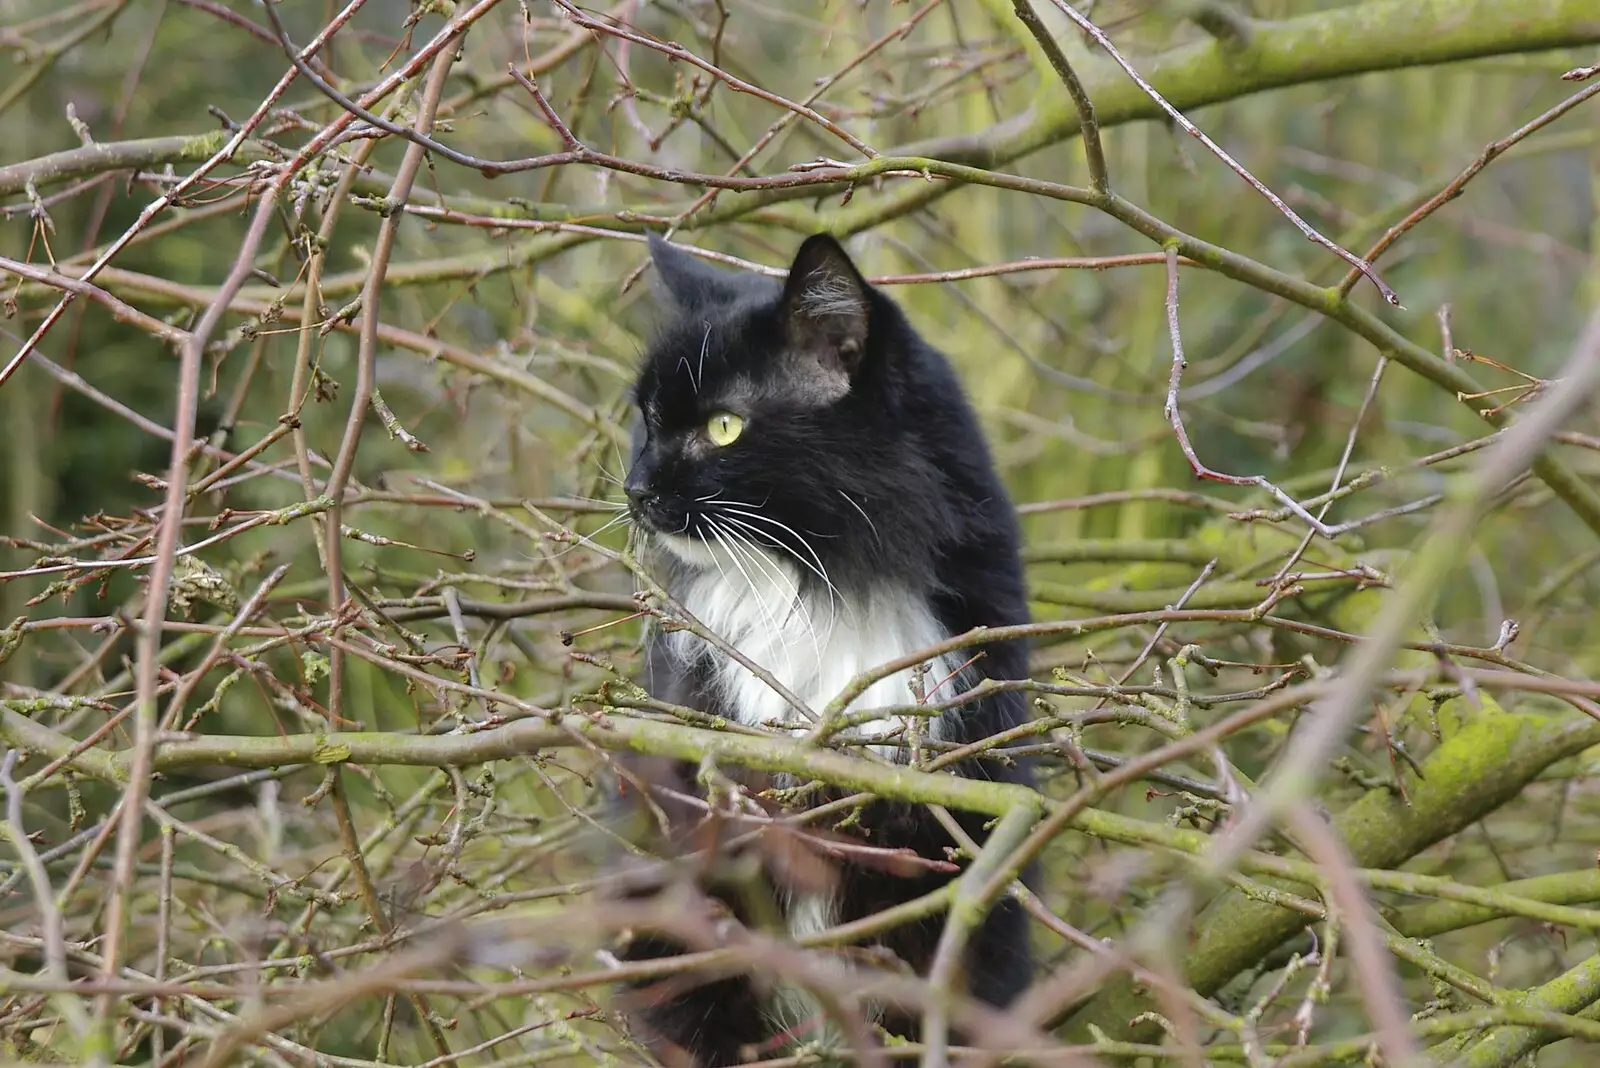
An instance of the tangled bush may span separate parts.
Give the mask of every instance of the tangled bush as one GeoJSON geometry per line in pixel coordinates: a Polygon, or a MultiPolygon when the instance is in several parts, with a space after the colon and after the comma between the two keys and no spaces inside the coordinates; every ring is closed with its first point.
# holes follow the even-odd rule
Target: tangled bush
{"type": "Polygon", "coordinates": [[[850,1022],[875,998],[966,1021],[970,1047],[809,1038],[750,1052],[767,1066],[841,1062],[1248,1065],[1588,1063],[1600,999],[1593,764],[1600,740],[1594,580],[1600,520],[1592,394],[1600,375],[1595,19],[1591,0],[1318,0],[764,4],[724,0],[336,4],[0,0],[10,70],[0,88],[0,271],[9,276],[0,360],[0,716],[7,914],[0,1037],[14,1060],[111,1064],[649,1064],[611,996],[617,979],[737,971],[811,987],[850,1022]],[[642,628],[677,622],[631,554],[620,503],[632,365],[651,327],[646,232],[670,232],[714,262],[780,274],[802,235],[830,231],[961,370],[1019,507],[1033,607],[1030,734],[1005,741],[1041,760],[1040,789],[954,778],[931,741],[914,768],[713,721],[640,688],[642,628]],[[970,926],[999,893],[1023,901],[1045,966],[1021,1003],[997,1013],[851,949],[872,924],[793,938],[725,922],[700,898],[624,907],[602,894],[622,834],[606,801],[620,752],[690,759],[711,788],[706,820],[782,841],[820,842],[870,796],[988,815],[996,829],[964,879],[917,907],[970,926]],[[700,948],[662,963],[621,965],[607,947],[640,926],[675,930],[700,948]],[[804,789],[756,796],[736,768],[855,791],[849,802],[807,811],[804,789]],[[1036,857],[1043,873],[1031,892],[1009,876],[1036,857]]]}

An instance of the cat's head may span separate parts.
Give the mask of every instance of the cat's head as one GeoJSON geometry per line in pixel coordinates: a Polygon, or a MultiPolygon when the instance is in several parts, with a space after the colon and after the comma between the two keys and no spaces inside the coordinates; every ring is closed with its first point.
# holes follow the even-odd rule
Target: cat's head
{"type": "Polygon", "coordinates": [[[882,570],[923,552],[939,519],[932,463],[918,450],[905,422],[915,416],[905,397],[909,346],[918,343],[891,302],[869,286],[833,237],[817,234],[801,244],[785,280],[716,268],[656,237],[650,247],[667,319],[644,357],[633,395],[638,409],[626,489],[634,521],[682,562],[705,568],[739,562],[756,569],[773,558],[786,559],[803,578],[882,570]]]}

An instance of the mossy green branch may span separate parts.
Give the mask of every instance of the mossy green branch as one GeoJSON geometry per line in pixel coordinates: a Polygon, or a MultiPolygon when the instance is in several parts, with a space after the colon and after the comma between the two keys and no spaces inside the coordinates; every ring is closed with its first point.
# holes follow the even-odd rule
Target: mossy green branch
{"type": "MultiPolygon", "coordinates": [[[[1284,20],[1250,22],[1248,45],[1208,37],[1152,56],[1132,57],[1142,75],[1174,106],[1185,111],[1274,89],[1363,74],[1496,56],[1600,43],[1600,18],[1590,0],[1419,0],[1374,0],[1284,20]]],[[[885,155],[932,157],[982,168],[1000,167],[1079,134],[1079,115],[1036,43],[1026,32],[1017,32],[1038,75],[1049,88],[1028,111],[982,131],[930,139],[892,148],[885,155]]],[[[1110,61],[1069,48],[1102,131],[1133,121],[1161,119],[1165,113],[1110,61]]],[[[854,234],[908,214],[953,191],[952,185],[930,184],[903,187],[881,199],[859,202],[824,216],[823,227],[839,236],[854,234]]],[[[843,190],[837,186],[761,191],[690,220],[699,228],[739,218],[776,203],[843,190]]],[[[787,218],[792,229],[806,233],[816,228],[816,216],[810,210],[775,209],[771,223],[787,218]]],[[[1011,0],[981,0],[999,25],[1017,26],[1011,0]]]]}
{"type": "MultiPolygon", "coordinates": [[[[1520,1007],[1529,1011],[1574,1014],[1600,1002],[1600,954],[1588,958],[1563,974],[1528,993],[1520,1007]]],[[[1561,1031],[1522,1026],[1500,1026],[1481,1038],[1453,1063],[1464,1068],[1511,1068],[1531,1052],[1565,1036],[1561,1031]]]]}
{"type": "Polygon", "coordinates": [[[1020,805],[1003,816],[973,862],[955,883],[949,913],[929,971],[929,982],[935,994],[924,1013],[923,1040],[930,1045],[929,1063],[947,1063],[951,997],[965,965],[971,936],[982,924],[1001,895],[1019,877],[1027,856],[1022,847],[1044,812],[1037,797],[1032,804],[1020,805]]]}
{"type": "MultiPolygon", "coordinates": [[[[1177,603],[1187,590],[1183,587],[1140,591],[1086,588],[1045,581],[1036,581],[1030,584],[1030,597],[1041,603],[1111,613],[1153,611],[1177,603]]],[[[1262,603],[1271,589],[1251,581],[1237,581],[1205,584],[1183,602],[1186,608],[1198,610],[1221,609],[1244,609],[1262,603]]]]}
{"type": "MultiPolygon", "coordinates": [[[[617,715],[597,716],[569,713],[557,721],[529,718],[478,733],[424,736],[379,732],[314,733],[283,736],[195,736],[162,743],[154,760],[157,773],[202,767],[260,768],[348,761],[368,765],[460,767],[522,757],[539,750],[583,744],[698,762],[707,759],[762,771],[800,774],[853,790],[914,803],[933,804],[996,816],[1053,805],[1028,788],[879,763],[783,737],[732,733],[617,715]]],[[[1367,886],[1413,894],[1429,894],[1475,908],[1591,929],[1600,927],[1600,914],[1517,894],[1513,886],[1488,891],[1429,877],[1379,869],[1396,866],[1421,848],[1476,819],[1511,796],[1548,765],[1600,741],[1600,724],[1580,716],[1562,718],[1493,712],[1456,725],[1445,712],[1451,734],[1423,765],[1427,779],[1410,786],[1413,804],[1409,809],[1382,790],[1367,794],[1338,820],[1363,868],[1358,875],[1367,886]]],[[[94,749],[78,752],[75,741],[28,718],[28,702],[0,702],[0,741],[53,760],[68,760],[77,771],[117,785],[126,781],[129,753],[94,749]]],[[[1195,857],[1207,851],[1209,835],[1087,807],[1071,822],[1074,830],[1130,846],[1166,848],[1195,857]]],[[[1240,870],[1300,887],[1318,884],[1322,877],[1310,863],[1263,853],[1249,853],[1240,870]]],[[[1259,906],[1281,931],[1266,950],[1304,921],[1273,906],[1259,906]]],[[[1221,952],[1243,953],[1220,928],[1201,937],[1202,948],[1221,937],[1221,952]]],[[[1226,920],[1248,941],[1255,913],[1226,920]]],[[[1205,974],[1215,978],[1232,966],[1224,961],[1205,974]]]]}
{"type": "MultiPolygon", "coordinates": [[[[1394,910],[1391,918],[1396,929],[1410,938],[1424,939],[1499,919],[1507,915],[1502,909],[1456,901],[1441,901],[1394,910]]],[[[1600,869],[1590,868],[1581,870],[1555,873],[1506,883],[1496,888],[1498,892],[1553,904],[1574,905],[1600,901],[1600,869]]]]}
{"type": "MultiPolygon", "coordinates": [[[[1335,817],[1334,824],[1356,864],[1366,868],[1393,868],[1511,800],[1547,766],[1600,742],[1600,724],[1587,718],[1505,713],[1489,700],[1481,712],[1464,711],[1459,699],[1442,710],[1441,726],[1446,738],[1423,764],[1423,777],[1408,776],[1409,803],[1385,790],[1370,791],[1335,817]]],[[[1196,918],[1196,939],[1183,967],[1189,984],[1208,997],[1305,925],[1302,915],[1228,891],[1196,918]]],[[[1151,1007],[1126,981],[1117,981],[1105,989],[1071,1019],[1068,1033],[1082,1040],[1094,1025],[1113,1037],[1134,1039],[1151,1034],[1147,1026],[1130,1027],[1128,1022],[1151,1007]]]]}
{"type": "MultiPolygon", "coordinates": [[[[1178,109],[1191,109],[1277,88],[1368,73],[1495,56],[1600,43],[1600,18],[1590,0],[1547,0],[1533,5],[1521,0],[1373,0],[1290,19],[1250,22],[1249,44],[1220,43],[1210,36],[1153,56],[1134,57],[1144,77],[1178,109]]],[[[1064,91],[1054,91],[1054,80],[1035,41],[1027,40],[1037,70],[1053,87],[1030,111],[982,132],[928,140],[889,150],[895,156],[925,155],[987,167],[999,166],[1078,134],[1079,115],[1064,91]]],[[[0,168],[0,196],[23,192],[30,177],[39,186],[103,172],[204,160],[220,146],[219,133],[155,138],[77,148],[0,168]]],[[[1101,128],[1161,117],[1160,109],[1107,59],[1073,56],[1101,128]]],[[[949,190],[936,187],[915,187],[882,201],[836,213],[828,228],[852,233],[901,214],[949,190]]],[[[522,218],[567,218],[594,214],[592,208],[543,205],[508,211],[508,203],[451,199],[457,210],[522,218]]],[[[717,219],[738,215],[781,199],[811,198],[817,190],[797,188],[770,191],[716,213],[717,219]]],[[[1012,6],[1007,0],[982,0],[1002,26],[1015,22],[1012,6]]],[[[269,157],[265,148],[247,142],[236,159],[240,162],[269,157]]]]}
{"type": "MultiPolygon", "coordinates": [[[[153,170],[167,164],[198,163],[208,159],[226,144],[230,134],[221,129],[203,134],[161,137],[87,145],[0,167],[0,197],[24,192],[30,183],[37,189],[69,180],[121,170],[153,170]]],[[[246,140],[238,149],[233,160],[241,164],[276,158],[270,149],[258,142],[246,140]]]]}
{"type": "MultiPolygon", "coordinates": [[[[1176,108],[1187,110],[1280,88],[1376,72],[1495,56],[1589,45],[1600,42],[1600,9],[1587,0],[1370,0],[1288,19],[1250,22],[1249,41],[1242,46],[1208,37],[1155,55],[1131,57],[1143,77],[1176,108]]],[[[1079,134],[1079,116],[1067,94],[1052,84],[1036,105],[1020,117],[978,135],[938,138],[900,147],[896,153],[929,155],[989,167],[1001,165],[1079,134]]],[[[1074,59],[1101,129],[1133,121],[1162,118],[1164,112],[1106,57],[1074,59]]],[[[983,0],[997,20],[1015,19],[1008,0],[983,0]]]]}
{"type": "MultiPolygon", "coordinates": [[[[1447,1014],[1411,1021],[1409,1029],[1419,1037],[1444,1037],[1468,1033],[1501,1024],[1544,1025],[1548,1041],[1567,1036],[1593,1041],[1600,1040],[1600,1023],[1580,1017],[1540,1010],[1529,1006],[1501,1006],[1473,1011],[1447,1014]]],[[[1365,1035],[1304,1049],[1268,1044],[1266,1053],[1282,1058],[1274,1062],[1277,1068],[1345,1068],[1352,1065],[1366,1064],[1376,1036],[1365,1035]]]]}
{"type": "Polygon", "coordinates": [[[1176,563],[1203,566],[1213,558],[1207,547],[1185,539],[1080,539],[1066,542],[1035,543],[1024,547],[1022,556],[1025,563],[1137,562],[1176,563]]]}

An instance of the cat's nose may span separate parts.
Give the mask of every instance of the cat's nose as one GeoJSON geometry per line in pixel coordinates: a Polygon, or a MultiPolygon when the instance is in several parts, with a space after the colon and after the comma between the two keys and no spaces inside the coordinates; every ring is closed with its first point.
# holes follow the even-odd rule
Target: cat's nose
{"type": "Polygon", "coordinates": [[[650,491],[647,481],[640,476],[639,472],[635,469],[629,473],[624,483],[625,494],[633,509],[637,513],[647,512],[658,500],[658,495],[650,491]]]}

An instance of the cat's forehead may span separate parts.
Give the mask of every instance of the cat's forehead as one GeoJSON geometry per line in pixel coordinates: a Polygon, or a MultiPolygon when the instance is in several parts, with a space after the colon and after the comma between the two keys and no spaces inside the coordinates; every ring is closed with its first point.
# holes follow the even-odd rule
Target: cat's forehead
{"type": "Polygon", "coordinates": [[[649,350],[637,387],[636,400],[645,411],[658,419],[694,418],[705,411],[721,407],[742,408],[756,403],[767,393],[777,339],[768,337],[772,328],[759,322],[759,309],[726,309],[721,314],[684,317],[663,330],[649,350]]]}

